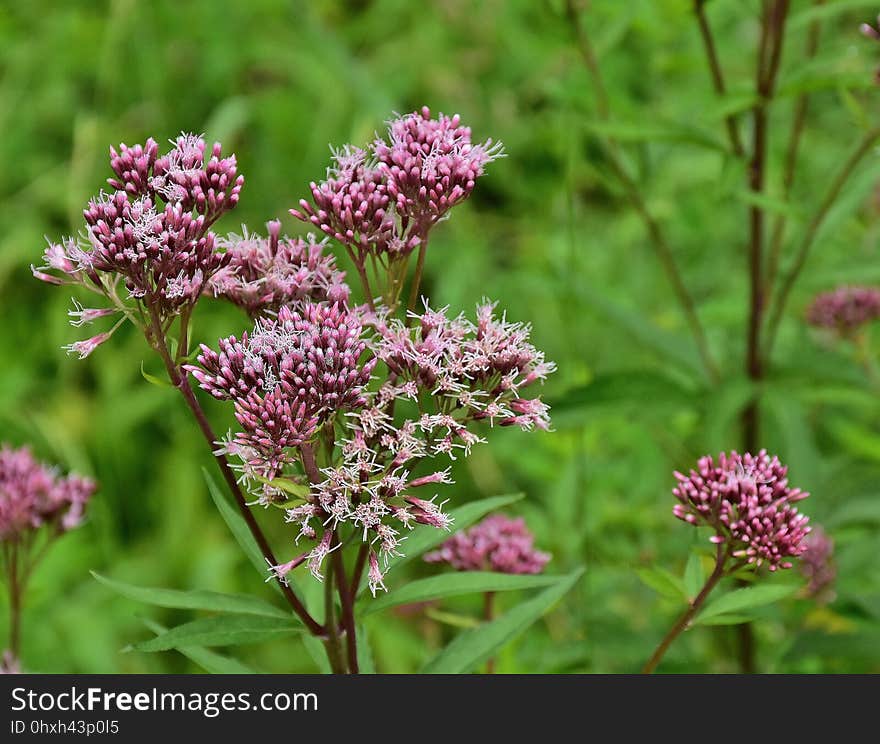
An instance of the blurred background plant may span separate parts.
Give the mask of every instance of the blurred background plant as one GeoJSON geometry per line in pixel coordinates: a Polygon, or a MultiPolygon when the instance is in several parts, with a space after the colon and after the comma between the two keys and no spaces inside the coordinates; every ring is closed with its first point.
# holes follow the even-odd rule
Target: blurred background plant
{"type": "MultiPolygon", "coordinates": [[[[724,70],[726,93],[715,93],[692,0],[597,0],[573,6],[601,69],[610,118],[602,114],[567,3],[560,0],[251,2],[242,4],[99,1],[62,4],[39,0],[0,7],[0,236],[0,350],[0,415],[4,440],[102,481],[86,524],[57,545],[29,590],[22,655],[34,672],[185,672],[201,668],[177,653],[120,654],[126,644],[151,636],[139,616],[175,625],[193,613],[149,610],[115,595],[88,575],[90,569],[140,585],[249,591],[255,577],[215,512],[200,472],[210,459],[172,391],[145,384],[131,358],[144,358],[146,374],[157,374],[137,332],[122,327],[97,364],[76,363],[60,349],[82,335],[59,321],[71,298],[31,279],[29,265],[40,262],[42,236],[72,233],[106,168],[105,144],[198,130],[237,154],[247,179],[240,204],[221,229],[279,218],[291,235],[305,231],[286,211],[325,170],[330,142],[367,141],[389,111],[420,107],[461,113],[477,134],[502,140],[508,155],[432,242],[425,271],[426,288],[456,308],[468,308],[485,294],[514,310],[510,320],[531,320],[542,348],[560,367],[544,391],[554,408],[555,435],[528,438],[505,428],[454,468],[447,494],[455,505],[513,490],[528,494],[509,509],[524,517],[558,573],[585,563],[586,575],[557,608],[497,656],[498,672],[629,672],[642,665],[711,561],[702,534],[689,535],[671,515],[672,470],[686,468],[702,454],[741,446],[741,411],[760,393],[762,446],[781,456],[796,483],[812,493],[806,511],[833,541],[836,580],[820,604],[803,595],[753,610],[761,671],[852,672],[880,670],[880,573],[875,560],[880,522],[880,431],[876,385],[850,344],[819,335],[804,322],[813,295],[843,285],[880,283],[876,194],[880,164],[870,147],[817,231],[811,222],[837,172],[876,122],[878,48],[857,29],[878,10],[871,2],[792,2],[769,121],[766,188],[760,196],[747,188],[746,163],[734,153],[725,119],[755,107],[754,59],[762,2],[715,0],[703,4],[724,70]],[[806,238],[813,248],[781,318],[774,353],[759,384],[742,372],[749,291],[746,224],[754,206],[765,212],[768,233],[785,217],[779,269],[784,277],[806,238]],[[694,299],[719,378],[708,376],[632,199],[608,159],[608,138],[626,148],[626,164],[694,299]],[[793,182],[785,182],[789,125],[801,105],[807,105],[793,182]]],[[[455,632],[455,617],[480,615],[481,597],[445,600],[443,615],[415,605],[365,619],[378,671],[413,671],[455,632]]],[[[727,626],[685,632],[664,658],[665,671],[735,671],[736,633],[727,626]]],[[[241,648],[241,657],[260,671],[315,670],[311,655],[293,638],[280,659],[275,642],[241,648]]],[[[215,302],[197,317],[196,337],[210,340],[247,327],[238,311],[215,302]]],[[[437,569],[412,560],[404,570],[425,577],[437,569]]],[[[211,408],[216,430],[230,427],[222,408],[211,408]]],[[[746,116],[740,134],[752,136],[746,116]]]]}

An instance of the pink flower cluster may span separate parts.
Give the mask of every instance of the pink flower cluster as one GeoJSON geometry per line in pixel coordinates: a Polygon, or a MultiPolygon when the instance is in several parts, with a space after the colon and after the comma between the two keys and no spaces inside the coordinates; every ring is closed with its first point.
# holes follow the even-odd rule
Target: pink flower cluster
{"type": "Polygon", "coordinates": [[[678,484],[672,491],[678,501],[673,510],[675,516],[692,525],[711,527],[715,532],[710,541],[726,545],[730,555],[746,563],[759,566],[766,562],[772,571],[793,566],[788,559],[802,555],[807,548],[805,538],[810,530],[807,517],[799,513],[794,503],[808,497],[808,493],[789,486],[786,467],[782,465],[776,456],[770,457],[764,449],[757,454],[721,453],[716,461],[710,456],[701,457],[696,468],[687,475],[675,472],[678,484]]]}
{"type": "Polygon", "coordinates": [[[423,499],[413,495],[413,491],[433,484],[450,483],[448,471],[440,471],[414,479],[404,468],[383,466],[373,458],[364,458],[349,450],[342,464],[323,470],[326,480],[314,487],[311,500],[287,511],[287,522],[298,525],[297,543],[302,538],[315,540],[320,529],[324,530],[323,536],[312,550],[292,562],[272,568],[281,579],[294,567],[305,561],[315,578],[321,579],[321,564],[330,550],[329,533],[341,524],[350,524],[360,533],[364,543],[368,543],[368,585],[374,596],[378,588],[384,588],[384,572],[392,555],[400,555],[401,533],[420,523],[441,529],[448,529],[453,520],[442,511],[442,504],[436,504],[434,499],[423,499]]]}
{"type": "Polygon", "coordinates": [[[413,315],[412,328],[398,320],[376,319],[376,354],[395,376],[395,382],[380,392],[380,397],[416,398],[419,390],[430,391],[439,405],[437,414],[443,416],[453,431],[464,426],[469,420],[488,420],[491,424],[517,425],[527,430],[537,427],[546,431],[550,425],[548,407],[537,398],[527,399],[520,392],[537,381],[542,381],[556,369],[529,341],[530,327],[526,324],[509,322],[504,315],[496,317],[494,303],[485,302],[477,306],[475,323],[461,315],[450,318],[447,314],[448,308],[433,310],[426,305],[424,313],[413,315]]]}
{"type": "Polygon", "coordinates": [[[300,307],[306,302],[317,303],[326,301],[343,303],[348,302],[350,291],[344,281],[346,273],[337,270],[334,257],[324,251],[324,244],[316,242],[310,234],[307,240],[280,236],[281,222],[273,221],[268,223],[268,239],[255,234],[232,235],[217,239],[218,246],[225,251],[228,261],[208,282],[207,290],[215,296],[223,297],[245,310],[253,319],[263,313],[278,312],[283,306],[300,307]]]}
{"type": "Polygon", "coordinates": [[[801,556],[800,565],[801,572],[808,580],[806,595],[820,602],[831,602],[835,596],[833,587],[837,574],[833,558],[834,550],[834,542],[821,527],[815,526],[805,540],[806,549],[801,556]]]}
{"type": "Polygon", "coordinates": [[[16,542],[30,532],[46,526],[57,534],[74,528],[81,523],[86,505],[96,489],[96,484],[91,480],[74,475],[60,476],[55,469],[36,461],[28,448],[14,449],[5,444],[0,449],[0,541],[16,542]]]}
{"type": "Polygon", "coordinates": [[[502,515],[491,515],[470,529],[457,533],[443,543],[439,549],[425,555],[423,560],[433,563],[447,563],[456,569],[464,571],[492,571],[510,574],[536,574],[542,571],[552,556],[534,549],[534,538],[522,518],[513,519],[502,515]]]}
{"type": "Polygon", "coordinates": [[[808,324],[818,327],[832,329],[845,336],[850,334],[862,326],[880,317],[880,288],[851,286],[843,287],[817,295],[809,307],[806,316],[808,324]]]}
{"type": "MultiPolygon", "coordinates": [[[[78,311],[78,324],[128,309],[116,286],[121,279],[129,295],[164,321],[196,302],[211,277],[229,261],[229,256],[215,247],[215,235],[208,229],[222,214],[237,205],[244,177],[238,175],[235,156],[223,157],[219,142],[207,153],[204,139],[183,133],[169,152],[159,157],[157,143],[150,138],[145,144],[110,150],[110,164],[115,176],[107,180],[114,191],[92,199],[83,213],[87,227],[85,240],[70,238],[49,245],[44,254],[45,266],[32,270],[36,277],[48,283],[78,285],[111,298],[114,307],[78,311]]],[[[109,336],[112,331],[73,345],[68,349],[85,357],[109,336]]]]}
{"type": "Polygon", "coordinates": [[[289,459],[286,449],[302,444],[313,436],[318,426],[336,413],[361,406],[366,401],[362,390],[369,380],[375,360],[360,361],[366,349],[359,320],[340,305],[305,304],[298,312],[282,306],[276,318],[259,318],[252,333],[220,340],[219,353],[202,344],[198,359],[200,366],[186,366],[202,388],[219,400],[233,400],[236,418],[244,429],[236,438],[238,445],[253,450],[250,465],[259,465],[268,478],[274,476],[289,459]]]}
{"type": "Polygon", "coordinates": [[[290,213],[317,228],[359,254],[406,256],[423,241],[431,226],[446,215],[448,210],[468,197],[488,163],[503,155],[500,144],[472,142],[470,128],[461,125],[458,115],[451,117],[440,114],[435,120],[426,106],[420,110],[388,122],[387,139],[376,138],[369,151],[349,145],[334,153],[334,163],[323,182],[310,184],[312,203],[304,199],[290,213]]]}

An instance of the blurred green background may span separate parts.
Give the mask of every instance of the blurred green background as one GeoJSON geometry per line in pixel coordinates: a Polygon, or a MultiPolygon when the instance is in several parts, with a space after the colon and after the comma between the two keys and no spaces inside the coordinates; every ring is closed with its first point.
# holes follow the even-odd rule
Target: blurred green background
{"type": "MultiPolygon", "coordinates": [[[[513,511],[526,517],[557,574],[585,564],[585,578],[556,609],[500,654],[501,672],[632,672],[639,668],[682,607],[641,583],[636,570],[659,565],[680,575],[691,549],[705,538],[671,516],[673,470],[689,468],[700,454],[741,446],[737,414],[752,391],[741,374],[747,309],[745,179],[724,138],[723,116],[751,99],[759,1],[713,0],[707,5],[730,90],[725,101],[713,95],[690,0],[592,0],[582,13],[605,76],[618,141],[682,268],[724,373],[717,387],[705,380],[681,315],[634,211],[605,167],[589,80],[561,0],[316,0],[311,2],[184,0],[11,3],[3,0],[0,14],[0,440],[32,444],[38,455],[101,480],[87,525],[58,543],[31,584],[24,619],[24,667],[39,672],[187,672],[199,669],[177,653],[121,653],[127,644],[150,637],[141,617],[172,625],[190,616],[125,601],[89,577],[89,569],[136,584],[271,594],[240,553],[207,495],[200,468],[214,465],[175,392],[145,383],[139,368],[160,372],[135,330],[127,326],[85,362],[66,356],[60,347],[84,335],[66,324],[70,294],[34,281],[28,265],[39,264],[44,240],[80,230],[82,208],[108,177],[107,146],[198,131],[236,153],[246,181],[239,207],[217,227],[222,232],[280,217],[291,234],[304,231],[286,212],[325,173],[331,143],[365,143],[392,113],[422,106],[463,116],[477,139],[501,139],[509,156],[493,164],[471,200],[433,233],[426,287],[437,303],[467,310],[484,295],[499,300],[512,319],[533,322],[533,341],[560,365],[544,395],[555,407],[555,434],[499,430],[454,469],[456,485],[445,488],[452,505],[499,493],[526,492],[513,511]]],[[[802,509],[827,528],[837,545],[837,599],[826,607],[798,598],[765,609],[756,627],[759,667],[772,672],[880,672],[880,492],[880,403],[852,349],[816,336],[801,321],[811,294],[844,282],[880,282],[877,186],[880,162],[872,155],[851,180],[825,226],[790,305],[761,400],[765,446],[790,465],[791,482],[813,493],[802,509]]],[[[807,64],[802,53],[813,3],[795,0],[771,122],[769,193],[777,193],[792,107],[799,93],[810,91],[810,109],[792,199],[771,206],[788,214],[792,240],[800,236],[836,167],[879,111],[873,75],[880,48],[857,33],[877,4],[844,0],[826,6],[819,55],[807,64]]],[[[456,631],[416,610],[367,623],[378,670],[411,672],[456,631]]],[[[695,628],[672,647],[663,670],[734,672],[732,628],[695,628]]],[[[298,639],[235,649],[235,655],[264,672],[316,670],[298,639]]],[[[196,317],[195,338],[211,343],[248,325],[234,309],[204,301],[196,317]]],[[[270,529],[280,557],[292,556],[291,533],[277,518],[270,529]]],[[[219,431],[233,424],[226,407],[205,402],[219,431]]],[[[444,602],[443,609],[478,615],[480,599],[444,602]]],[[[409,576],[437,570],[413,561],[409,576]]]]}

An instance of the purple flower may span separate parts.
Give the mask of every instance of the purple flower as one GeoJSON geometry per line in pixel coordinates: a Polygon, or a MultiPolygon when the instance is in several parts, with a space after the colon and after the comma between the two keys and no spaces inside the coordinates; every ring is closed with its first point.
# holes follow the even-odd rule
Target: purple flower
{"type": "Polygon", "coordinates": [[[880,289],[871,287],[846,286],[817,295],[807,310],[806,319],[810,325],[834,330],[843,336],[849,336],[860,327],[880,317],[880,289]]]}
{"type": "Polygon", "coordinates": [[[469,196],[488,163],[502,156],[502,146],[489,140],[481,144],[472,143],[470,128],[461,125],[458,115],[450,117],[441,114],[433,120],[428,107],[388,122],[387,139],[376,138],[370,151],[348,145],[333,153],[334,163],[323,182],[310,184],[312,202],[302,199],[291,214],[312,225],[349,248],[361,264],[367,254],[406,257],[424,240],[431,226],[446,216],[447,212],[469,196]]]}
{"type": "Polygon", "coordinates": [[[806,595],[821,603],[831,602],[835,597],[833,586],[837,573],[833,559],[834,549],[834,542],[818,524],[805,539],[806,550],[801,554],[800,568],[801,572],[808,580],[806,595]]]}
{"type": "Polygon", "coordinates": [[[434,563],[444,562],[459,570],[468,571],[492,571],[511,574],[536,574],[541,572],[551,556],[535,549],[533,545],[534,539],[522,518],[511,519],[503,515],[491,515],[467,530],[457,533],[443,543],[439,549],[424,556],[425,561],[434,563]]]}
{"type": "Polygon", "coordinates": [[[430,109],[426,107],[388,122],[387,139],[377,138],[373,144],[373,151],[380,169],[387,177],[387,192],[394,202],[398,215],[416,222],[434,222],[443,217],[448,210],[468,197],[488,163],[502,156],[502,145],[488,140],[480,145],[472,143],[470,127],[462,126],[458,114],[450,117],[440,113],[436,119],[431,118],[430,109]]]}
{"type": "Polygon", "coordinates": [[[63,348],[70,354],[77,354],[80,360],[87,358],[96,348],[108,340],[111,335],[110,331],[96,335],[87,339],[71,343],[63,348]]]}
{"type": "Polygon", "coordinates": [[[274,475],[289,458],[284,450],[301,445],[313,436],[319,424],[340,413],[364,404],[363,388],[369,380],[375,360],[360,361],[367,345],[361,338],[362,328],[357,318],[342,306],[305,304],[300,312],[282,306],[276,318],[259,318],[252,333],[220,340],[219,353],[202,344],[198,359],[200,366],[187,366],[202,388],[219,400],[233,400],[236,418],[244,430],[235,437],[238,444],[254,450],[258,457],[265,458],[263,471],[274,475]]]}
{"type": "Polygon", "coordinates": [[[710,539],[713,543],[726,545],[730,555],[748,564],[759,566],[766,562],[772,571],[793,566],[788,558],[801,556],[807,547],[804,539],[809,532],[808,517],[799,513],[794,503],[808,497],[808,493],[789,486],[786,469],[775,456],[771,457],[762,449],[756,457],[748,453],[741,455],[734,451],[720,454],[717,462],[709,455],[698,460],[698,467],[687,475],[675,472],[678,484],[672,491],[679,503],[672,509],[675,516],[692,525],[711,527],[715,533],[710,539]]]}
{"type": "Polygon", "coordinates": [[[487,420],[505,425],[518,425],[527,430],[535,427],[549,429],[548,407],[538,399],[525,399],[522,390],[556,370],[555,365],[545,361],[544,355],[529,342],[530,327],[524,324],[509,322],[504,315],[496,316],[494,303],[485,302],[477,307],[477,322],[473,323],[461,315],[450,319],[445,308],[433,310],[426,306],[424,313],[414,315],[411,327],[398,320],[376,319],[376,354],[397,378],[396,388],[385,393],[390,396],[410,397],[418,390],[424,390],[444,401],[444,410],[460,412],[457,418],[442,414],[420,421],[421,426],[445,426],[457,434],[470,421],[487,420]]]}
{"type": "Polygon", "coordinates": [[[64,532],[75,527],[81,522],[86,505],[96,489],[96,484],[91,480],[74,475],[61,476],[52,468],[35,460],[28,448],[13,449],[6,444],[0,447],[0,541],[18,541],[28,533],[46,525],[56,532],[64,532]]]}
{"type": "Polygon", "coordinates": [[[336,269],[333,255],[324,252],[324,244],[315,242],[310,234],[307,240],[280,237],[280,221],[268,222],[268,239],[255,234],[231,235],[216,242],[228,257],[228,263],[208,281],[207,292],[224,297],[243,309],[253,318],[263,313],[277,312],[284,305],[296,307],[306,302],[320,302],[347,303],[350,294],[348,286],[344,283],[345,273],[336,269]]]}
{"type": "MultiPolygon", "coordinates": [[[[146,144],[110,150],[110,163],[115,175],[107,181],[114,190],[92,199],[84,211],[87,239],[80,241],[70,238],[50,244],[44,255],[45,266],[32,269],[35,277],[49,283],[78,285],[106,296],[115,307],[107,313],[123,310],[124,297],[120,297],[116,285],[121,280],[130,297],[158,315],[161,323],[196,303],[209,279],[230,260],[226,254],[215,247],[215,238],[209,227],[225,212],[236,206],[244,179],[237,172],[235,156],[223,157],[219,142],[207,154],[204,139],[193,135],[180,135],[169,152],[159,157],[157,144],[151,138],[146,144]]],[[[99,309],[89,311],[96,318],[99,309]]]]}
{"type": "Polygon", "coordinates": [[[390,198],[381,172],[367,160],[367,152],[347,145],[332,156],[336,166],[328,168],[326,180],[320,183],[310,182],[313,204],[304,199],[299,201],[300,209],[290,209],[291,214],[302,221],[310,223],[329,236],[362,255],[370,252],[377,253],[408,254],[418,242],[400,240],[389,204],[390,198]]]}

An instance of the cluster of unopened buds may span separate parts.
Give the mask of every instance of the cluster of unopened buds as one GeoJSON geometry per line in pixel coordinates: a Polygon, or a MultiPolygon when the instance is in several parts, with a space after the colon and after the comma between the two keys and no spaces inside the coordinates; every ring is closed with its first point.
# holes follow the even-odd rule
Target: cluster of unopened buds
{"type": "Polygon", "coordinates": [[[789,485],[786,466],[762,449],[756,456],[734,452],[720,454],[716,460],[708,455],[700,459],[696,469],[687,474],[675,473],[678,484],[672,491],[678,501],[673,510],[675,516],[691,525],[710,527],[714,533],[710,538],[724,554],[740,565],[768,566],[770,571],[792,567],[791,558],[801,556],[807,548],[805,539],[810,530],[807,517],[799,512],[795,504],[810,495],[789,485]]]}
{"type": "Polygon", "coordinates": [[[0,446],[0,559],[10,610],[10,649],[5,650],[0,661],[0,673],[17,673],[22,670],[18,657],[22,605],[27,584],[36,566],[55,539],[80,525],[84,519],[86,507],[96,489],[95,481],[72,474],[62,476],[56,468],[36,460],[27,446],[16,449],[4,444],[0,446]]]}
{"type": "Polygon", "coordinates": [[[52,284],[76,286],[100,294],[109,305],[98,308],[85,308],[75,301],[70,313],[74,326],[86,325],[104,316],[123,315],[110,330],[71,344],[67,350],[85,358],[110,337],[126,318],[156,334],[178,315],[190,312],[213,276],[230,261],[231,253],[219,249],[211,225],[237,205],[244,178],[237,174],[236,156],[223,157],[219,142],[208,150],[202,137],[182,133],[168,152],[160,156],[158,144],[151,138],[143,145],[110,148],[110,165],[115,175],[107,180],[112,192],[102,192],[83,210],[86,226],[83,236],[50,243],[44,254],[45,266],[32,269],[35,277],[52,284]]]}

